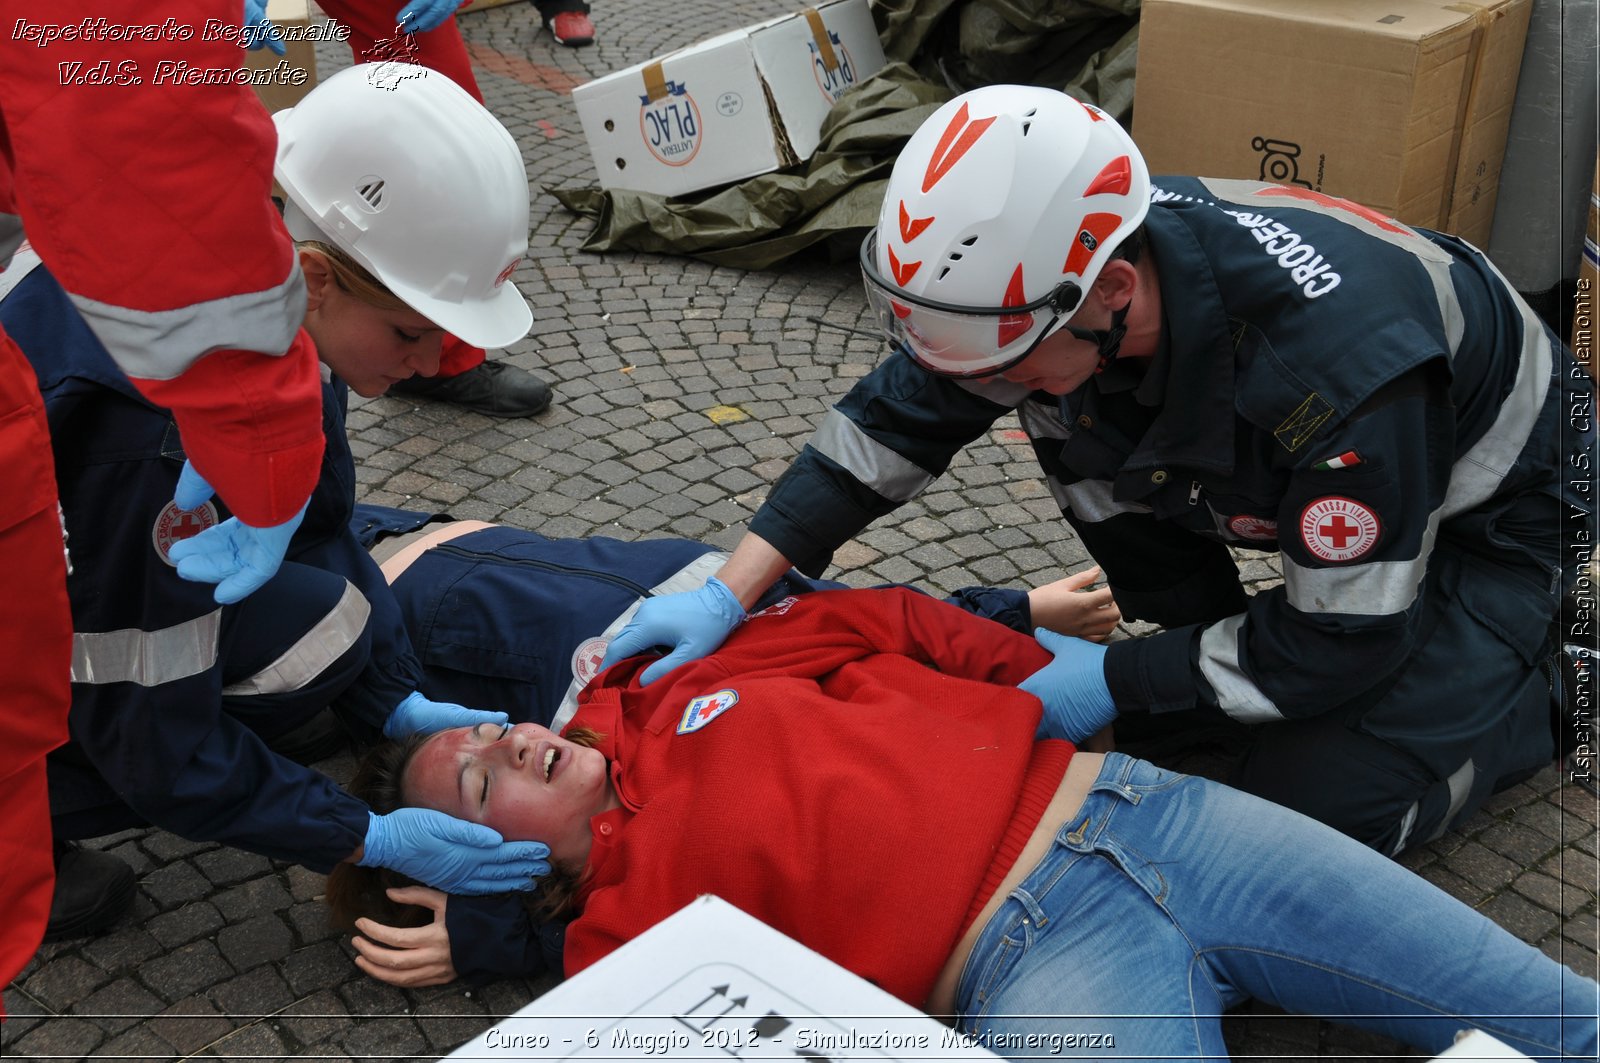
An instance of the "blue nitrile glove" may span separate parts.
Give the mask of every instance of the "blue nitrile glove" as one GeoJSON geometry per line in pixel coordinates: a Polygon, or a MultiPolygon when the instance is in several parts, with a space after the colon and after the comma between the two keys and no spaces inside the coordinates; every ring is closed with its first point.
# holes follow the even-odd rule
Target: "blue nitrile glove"
{"type": "Polygon", "coordinates": [[[248,33],[246,50],[257,50],[264,46],[280,57],[286,54],[286,49],[281,39],[282,35],[280,30],[268,20],[266,12],[267,5],[266,0],[245,0],[243,25],[248,33]]]}
{"type": "Polygon", "coordinates": [[[1037,696],[1043,704],[1044,711],[1038,737],[1066,738],[1076,743],[1089,738],[1115,719],[1118,714],[1104,676],[1105,646],[1037,627],[1034,633],[1037,641],[1056,657],[1053,661],[1020,683],[1019,688],[1037,696]]]}
{"type": "Polygon", "coordinates": [[[700,589],[647,599],[632,619],[610,642],[601,668],[659,646],[673,646],[669,654],[645,669],[639,678],[641,687],[648,685],[680,665],[703,657],[715,651],[735,627],[747,617],[735,594],[719,579],[712,577],[700,589]]]}
{"type": "MultiPolygon", "coordinates": [[[[277,572],[294,533],[305,515],[305,505],[294,516],[279,525],[263,528],[248,525],[233,517],[171,547],[168,557],[177,567],[178,575],[187,580],[218,584],[213,598],[220,604],[233,604],[254,592],[277,572]]],[[[174,494],[174,503],[181,509],[195,509],[211,498],[215,491],[193,467],[192,463],[186,461],[174,494]]]]}
{"type": "Polygon", "coordinates": [[[397,15],[396,22],[398,27],[409,33],[426,32],[435,29],[454,13],[461,0],[411,0],[397,15]]]}
{"type": "Polygon", "coordinates": [[[536,877],[550,873],[548,846],[538,842],[506,842],[498,831],[430,809],[407,807],[382,816],[371,812],[360,866],[382,866],[398,871],[424,884],[449,893],[486,894],[533,890],[536,877]]]}
{"type": "Polygon", "coordinates": [[[450,728],[475,726],[486,723],[500,725],[510,723],[506,712],[491,712],[475,710],[453,703],[432,701],[418,692],[413,692],[401,702],[385,721],[382,734],[390,740],[399,741],[417,734],[431,734],[450,728]]]}

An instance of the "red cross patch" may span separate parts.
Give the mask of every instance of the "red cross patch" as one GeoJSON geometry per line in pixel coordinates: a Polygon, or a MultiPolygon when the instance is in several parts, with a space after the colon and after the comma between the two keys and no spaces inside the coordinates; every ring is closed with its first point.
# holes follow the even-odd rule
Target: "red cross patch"
{"type": "Polygon", "coordinates": [[[1248,514],[1232,516],[1226,522],[1229,529],[1233,534],[1242,539],[1257,541],[1273,541],[1277,539],[1278,531],[1276,521],[1270,519],[1248,514]]]}
{"type": "Polygon", "coordinates": [[[694,698],[688,704],[676,730],[677,735],[687,734],[698,730],[705,726],[737,703],[739,699],[737,692],[731,689],[724,689],[714,693],[694,698]]]}
{"type": "Polygon", "coordinates": [[[1377,543],[1381,527],[1378,517],[1370,508],[1356,501],[1339,496],[1330,496],[1311,501],[1301,515],[1300,528],[1303,541],[1311,554],[1319,559],[1332,562],[1343,562],[1356,559],[1368,553],[1377,543]]]}
{"type": "Polygon", "coordinates": [[[219,516],[214,504],[208,501],[194,510],[180,510],[174,502],[169,501],[160,511],[152,528],[153,545],[160,558],[169,565],[176,567],[169,557],[170,549],[175,543],[194,536],[219,523],[219,516]]]}
{"type": "Polygon", "coordinates": [[[580,687],[585,686],[599,674],[604,657],[610,641],[604,637],[597,636],[584,641],[575,651],[572,660],[572,671],[580,687]]]}

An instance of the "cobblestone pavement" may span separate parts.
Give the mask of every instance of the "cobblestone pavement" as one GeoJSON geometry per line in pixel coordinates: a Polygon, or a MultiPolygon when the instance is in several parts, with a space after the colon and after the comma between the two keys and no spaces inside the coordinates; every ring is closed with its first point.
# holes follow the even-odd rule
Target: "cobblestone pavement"
{"type": "MultiPolygon", "coordinates": [[[[792,8],[793,0],[741,0],[689,5],[657,0],[597,0],[598,44],[578,51],[557,47],[522,3],[460,16],[488,103],[522,145],[534,186],[532,251],[516,276],[537,311],[533,335],[502,356],[555,382],[558,402],[534,421],[496,421],[425,401],[389,398],[357,403],[350,416],[362,492],[372,502],[448,509],[460,517],[498,520],[555,535],[688,536],[730,547],[819,416],[881,353],[865,327],[864,303],[854,269],[816,264],[756,273],[643,254],[598,256],[578,250],[590,224],[565,212],[541,187],[591,183],[593,171],[569,95],[572,86],[649,56],[792,8]]],[[[127,832],[93,842],[132,863],[141,876],[134,912],[102,938],[47,946],[5,993],[4,1055],[34,1058],[437,1058],[547,989],[549,981],[506,980],[472,992],[449,986],[408,993],[383,986],[355,970],[348,943],[325,925],[321,876],[268,859],[151,830],[127,832]]],[[[853,582],[909,581],[940,590],[977,583],[1032,585],[1083,567],[1087,555],[1061,522],[1014,424],[971,447],[930,491],[838,553],[836,575],[853,582]]],[[[1560,960],[1592,975],[1597,967],[1597,802],[1551,769],[1495,799],[1461,831],[1443,836],[1406,861],[1407,866],[1560,960]]],[[[1238,1057],[1392,1057],[1405,1053],[1399,1045],[1328,1024],[1255,1011],[1230,1019],[1229,1043],[1238,1057]]],[[[317,58],[324,74],[351,61],[340,45],[321,45],[317,58]]],[[[1253,559],[1244,566],[1254,581],[1275,579],[1271,564],[1253,559]]],[[[351,763],[343,757],[320,766],[343,779],[351,763]]]]}

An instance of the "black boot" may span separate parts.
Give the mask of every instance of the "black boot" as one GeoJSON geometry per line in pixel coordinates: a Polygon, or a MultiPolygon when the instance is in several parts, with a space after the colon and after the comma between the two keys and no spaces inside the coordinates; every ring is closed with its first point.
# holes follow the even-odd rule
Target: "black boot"
{"type": "Polygon", "coordinates": [[[535,416],[548,408],[553,400],[550,387],[533,374],[502,362],[485,361],[472,369],[450,377],[412,377],[392,385],[391,391],[452,403],[489,416],[506,418],[535,416]]]}
{"type": "Polygon", "coordinates": [[[134,896],[135,880],[134,870],[121,860],[107,853],[82,849],[69,842],[56,841],[54,851],[56,880],[50,913],[43,941],[52,942],[97,935],[108,929],[129,910],[134,896]]]}

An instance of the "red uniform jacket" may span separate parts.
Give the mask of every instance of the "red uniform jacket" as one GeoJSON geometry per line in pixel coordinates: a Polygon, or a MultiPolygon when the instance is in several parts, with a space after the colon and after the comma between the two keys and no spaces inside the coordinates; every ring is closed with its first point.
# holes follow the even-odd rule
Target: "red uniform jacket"
{"type": "Polygon", "coordinates": [[[150,401],[172,410],[197,467],[241,519],[258,526],[280,523],[307,500],[318,476],[322,447],[320,383],[314,346],[302,327],[306,292],[290,240],[269,198],[276,139],[271,121],[249,85],[228,82],[243,60],[236,30],[243,18],[239,0],[157,0],[134,7],[75,0],[9,6],[0,38],[0,268],[11,256],[23,232],[119,365],[150,401]]]}
{"type": "Polygon", "coordinates": [[[614,667],[590,687],[572,725],[606,731],[605,751],[623,808],[595,817],[589,881],[566,939],[565,962],[570,976],[704,893],[714,893],[914,1005],[921,1005],[963,930],[1016,856],[1059,784],[1073,747],[1064,741],[1035,742],[1040,702],[1012,686],[1051,660],[1034,640],[913,591],[826,591],[788,600],[749,620],[715,653],[641,689],[635,682],[640,660],[614,667]]]}

